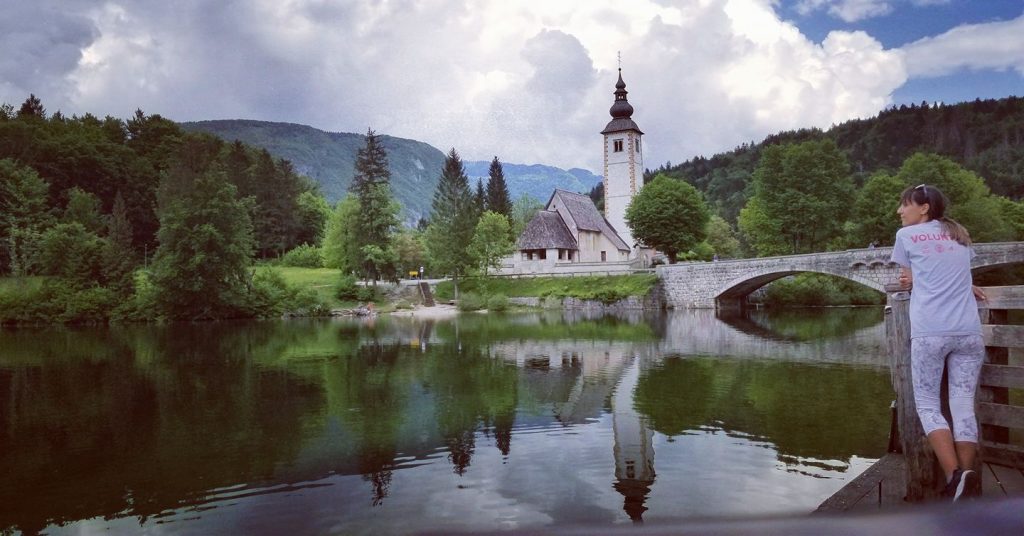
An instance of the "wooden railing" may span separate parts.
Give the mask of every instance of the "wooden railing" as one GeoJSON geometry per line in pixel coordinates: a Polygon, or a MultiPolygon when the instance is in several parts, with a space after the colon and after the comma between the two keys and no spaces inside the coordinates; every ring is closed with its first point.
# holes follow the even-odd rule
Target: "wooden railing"
{"type": "Polygon", "coordinates": [[[981,428],[981,456],[985,461],[1024,468],[1024,399],[1024,361],[1021,357],[1019,349],[1024,348],[1024,325],[1009,325],[1011,315],[1013,310],[1024,310],[1024,286],[1008,287],[991,287],[984,289],[988,299],[979,303],[983,326],[983,333],[986,343],[986,363],[982,368],[979,392],[977,396],[977,413],[981,428]],[[1011,399],[1011,389],[1018,390],[1011,399]]]}
{"type": "MultiPolygon", "coordinates": [[[[978,464],[984,461],[1024,468],[1024,403],[1019,392],[1010,391],[1024,389],[1024,367],[1017,349],[1024,348],[1024,325],[1007,325],[1016,310],[1024,310],[1024,286],[988,287],[984,289],[988,299],[979,303],[987,354],[982,371],[979,392],[976,398],[976,411],[981,428],[980,457],[978,464]]],[[[933,498],[941,488],[944,476],[927,441],[916,413],[910,373],[910,350],[909,291],[893,286],[887,286],[886,327],[892,379],[896,397],[897,444],[904,454],[908,473],[906,499],[912,501],[933,498]]],[[[943,382],[943,411],[948,415],[945,377],[943,382]]]]}

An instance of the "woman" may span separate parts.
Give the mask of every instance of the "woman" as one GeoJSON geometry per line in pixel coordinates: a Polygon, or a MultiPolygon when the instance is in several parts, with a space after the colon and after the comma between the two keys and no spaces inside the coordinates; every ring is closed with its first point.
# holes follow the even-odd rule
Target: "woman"
{"type": "Polygon", "coordinates": [[[900,283],[914,286],[910,301],[911,339],[911,368],[914,396],[918,414],[929,442],[946,476],[947,483],[943,493],[955,502],[980,490],[980,477],[973,469],[977,452],[978,432],[974,409],[974,398],[985,353],[976,299],[985,299],[983,292],[972,284],[970,262],[973,255],[969,234],[963,226],[944,216],[947,200],[944,194],[933,186],[924,184],[904,190],[898,211],[903,226],[897,233],[891,260],[901,266],[900,283]],[[941,413],[940,385],[944,366],[948,369],[949,403],[952,420],[952,428],[941,413]]]}

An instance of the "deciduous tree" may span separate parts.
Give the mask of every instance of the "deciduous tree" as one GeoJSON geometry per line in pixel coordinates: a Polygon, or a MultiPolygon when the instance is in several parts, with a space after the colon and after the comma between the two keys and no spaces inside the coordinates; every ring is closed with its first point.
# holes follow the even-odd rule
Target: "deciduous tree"
{"type": "Polygon", "coordinates": [[[350,274],[359,268],[361,260],[357,235],[357,221],[359,209],[359,202],[354,195],[350,194],[337,203],[336,207],[328,221],[323,247],[324,263],[326,267],[340,269],[343,274],[350,274]]]}
{"type": "Polygon", "coordinates": [[[193,177],[190,187],[182,190],[162,189],[160,193],[160,215],[159,246],[153,264],[152,280],[156,293],[156,302],[161,313],[171,318],[190,319],[205,319],[229,317],[238,313],[245,295],[255,243],[247,203],[237,198],[235,189],[220,170],[210,170],[193,177]]]}
{"type": "Polygon", "coordinates": [[[884,172],[879,172],[872,176],[858,192],[851,213],[847,227],[846,247],[864,247],[872,243],[879,245],[891,245],[901,222],[896,212],[901,192],[905,187],[904,182],[897,177],[884,172]]]}
{"type": "Polygon", "coordinates": [[[741,253],[740,244],[732,228],[726,220],[717,215],[712,215],[708,222],[706,230],[706,241],[716,255],[722,258],[733,258],[738,257],[741,253]]]}
{"type": "MultiPolygon", "coordinates": [[[[853,185],[848,172],[848,164],[845,157],[831,139],[794,144],[769,146],[764,150],[754,174],[754,195],[764,218],[777,223],[775,227],[787,245],[789,253],[820,251],[841,233],[853,198],[853,185]]],[[[751,234],[746,237],[759,250],[771,249],[768,245],[757,245],[755,235],[751,234]]]]}
{"type": "Polygon", "coordinates": [[[706,228],[710,214],[699,192],[688,183],[663,176],[658,176],[642,187],[632,200],[626,210],[626,220],[635,238],[645,245],[663,252],[668,256],[670,263],[675,263],[678,253],[688,251],[706,238],[706,228]]]}
{"type": "Polygon", "coordinates": [[[47,207],[47,197],[49,185],[33,170],[19,165],[10,159],[0,159],[0,273],[6,272],[16,276],[23,275],[27,272],[31,263],[30,252],[33,237],[37,237],[50,219],[47,207]]]}
{"type": "Polygon", "coordinates": [[[469,254],[476,260],[476,266],[486,278],[490,269],[499,267],[503,258],[514,252],[514,246],[511,239],[510,226],[507,217],[496,212],[486,211],[481,216],[475,228],[473,237],[468,249],[469,254]]]}

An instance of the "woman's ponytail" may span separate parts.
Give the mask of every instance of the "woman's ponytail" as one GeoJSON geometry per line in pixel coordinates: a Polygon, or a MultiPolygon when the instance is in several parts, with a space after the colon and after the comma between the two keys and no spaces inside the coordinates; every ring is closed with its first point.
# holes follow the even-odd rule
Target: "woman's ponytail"
{"type": "Polygon", "coordinates": [[[939,219],[943,229],[949,237],[964,246],[970,246],[972,242],[969,233],[965,227],[953,219],[944,216],[939,219]]]}

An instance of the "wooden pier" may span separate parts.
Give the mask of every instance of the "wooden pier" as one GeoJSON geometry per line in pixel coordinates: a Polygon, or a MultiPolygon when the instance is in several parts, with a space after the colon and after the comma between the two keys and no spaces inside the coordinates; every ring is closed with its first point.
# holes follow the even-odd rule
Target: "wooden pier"
{"type": "MultiPolygon", "coordinates": [[[[986,346],[986,362],[982,369],[979,391],[976,397],[976,411],[981,427],[980,456],[975,468],[982,475],[981,490],[985,501],[1024,496],[1024,349],[1024,325],[1017,325],[1024,316],[1024,286],[988,287],[984,289],[988,299],[978,303],[986,346]]],[[[892,405],[893,417],[888,454],[819,506],[817,513],[863,512],[903,508],[937,499],[944,476],[928,444],[916,414],[910,377],[909,291],[899,287],[887,286],[886,327],[892,380],[896,398],[892,405]]],[[[943,407],[948,417],[944,378],[943,407]]]]}

